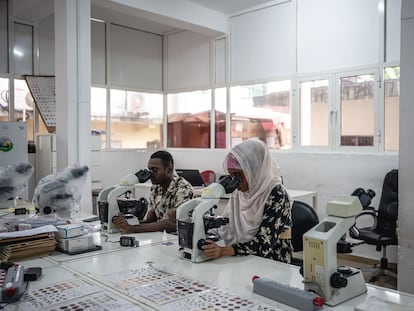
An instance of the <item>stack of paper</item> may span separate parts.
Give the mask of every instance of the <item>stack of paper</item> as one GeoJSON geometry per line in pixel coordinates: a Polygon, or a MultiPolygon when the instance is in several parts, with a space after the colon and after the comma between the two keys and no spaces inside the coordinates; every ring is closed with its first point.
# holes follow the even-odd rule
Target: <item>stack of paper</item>
{"type": "Polygon", "coordinates": [[[57,242],[55,238],[55,234],[57,230],[55,226],[51,225],[41,227],[27,230],[3,233],[0,233],[0,261],[11,261],[31,257],[35,257],[47,255],[55,250],[57,242]]]}

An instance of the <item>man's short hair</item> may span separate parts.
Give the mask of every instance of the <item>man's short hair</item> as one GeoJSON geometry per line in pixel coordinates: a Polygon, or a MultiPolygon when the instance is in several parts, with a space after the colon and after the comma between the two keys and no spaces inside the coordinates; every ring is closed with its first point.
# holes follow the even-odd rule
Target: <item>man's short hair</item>
{"type": "Polygon", "coordinates": [[[159,151],[157,151],[150,156],[151,159],[157,158],[161,159],[161,161],[164,167],[166,167],[171,164],[172,166],[173,167],[174,167],[174,163],[172,155],[168,152],[163,150],[159,151]]]}

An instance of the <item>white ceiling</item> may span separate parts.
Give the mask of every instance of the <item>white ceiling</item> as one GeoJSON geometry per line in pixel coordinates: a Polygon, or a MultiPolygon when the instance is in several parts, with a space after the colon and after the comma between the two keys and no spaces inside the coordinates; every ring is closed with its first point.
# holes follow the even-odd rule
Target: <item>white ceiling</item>
{"type": "Polygon", "coordinates": [[[227,15],[248,9],[272,1],[270,0],[186,0],[210,9],[221,12],[227,15]]]}
{"type": "MultiPolygon", "coordinates": [[[[166,33],[178,29],[169,25],[163,24],[141,16],[133,10],[123,10],[114,2],[106,0],[91,0],[92,6],[92,12],[95,17],[103,19],[109,18],[113,22],[159,34],[166,33]]],[[[267,3],[273,3],[283,1],[281,0],[194,0],[183,0],[227,15],[231,15],[267,3]]],[[[30,20],[40,20],[53,13],[54,0],[13,0],[13,15],[17,17],[24,18],[30,20]]]]}
{"type": "MultiPolygon", "coordinates": [[[[121,6],[116,5],[116,1],[106,0],[91,0],[92,4],[92,12],[95,17],[105,20],[110,19],[112,22],[155,33],[163,34],[178,30],[180,29],[167,23],[157,22],[141,14],[137,11],[126,9],[121,6]]],[[[231,15],[248,10],[248,9],[262,6],[267,3],[273,4],[291,0],[180,0],[184,2],[189,2],[221,13],[225,15],[231,15]]]]}

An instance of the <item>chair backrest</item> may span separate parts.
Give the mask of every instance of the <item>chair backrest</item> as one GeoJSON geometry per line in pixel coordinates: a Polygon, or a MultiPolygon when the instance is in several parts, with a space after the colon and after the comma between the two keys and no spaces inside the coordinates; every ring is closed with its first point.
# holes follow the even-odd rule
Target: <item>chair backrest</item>
{"type": "Polygon", "coordinates": [[[319,219],[317,214],[313,207],[308,204],[304,202],[295,200],[292,205],[292,243],[294,252],[303,251],[303,235],[309,230],[319,223],[319,219]]]}
{"type": "Polygon", "coordinates": [[[203,180],[206,185],[208,185],[215,182],[216,180],[216,175],[214,171],[210,170],[205,170],[200,173],[203,180]]]}
{"type": "Polygon", "coordinates": [[[387,173],[384,179],[382,191],[380,200],[378,208],[378,215],[377,224],[375,230],[376,231],[388,236],[396,235],[396,227],[398,216],[398,169],[393,169],[387,173]]]}

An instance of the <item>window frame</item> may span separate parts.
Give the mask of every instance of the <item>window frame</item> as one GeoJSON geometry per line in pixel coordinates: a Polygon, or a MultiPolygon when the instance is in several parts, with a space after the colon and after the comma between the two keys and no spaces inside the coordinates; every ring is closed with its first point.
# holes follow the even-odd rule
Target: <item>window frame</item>
{"type": "Polygon", "coordinates": [[[372,153],[376,153],[380,151],[380,142],[382,139],[382,135],[383,131],[380,127],[379,120],[379,107],[381,107],[380,98],[380,90],[383,90],[382,83],[383,79],[382,78],[379,67],[371,67],[365,69],[339,72],[335,74],[335,94],[333,115],[333,123],[334,121],[333,132],[334,136],[333,141],[333,151],[349,151],[355,153],[363,152],[372,153]],[[341,143],[341,78],[355,76],[359,75],[374,75],[373,88],[373,123],[374,126],[373,131],[373,146],[342,146],[341,143]]]}
{"type": "Polygon", "coordinates": [[[294,128],[292,140],[294,141],[293,148],[295,150],[309,151],[338,152],[361,153],[370,153],[374,154],[381,153],[395,153],[399,150],[385,150],[385,143],[384,145],[385,133],[384,114],[385,108],[384,79],[384,69],[390,67],[398,67],[399,63],[389,63],[382,66],[363,68],[349,71],[347,70],[318,75],[314,75],[298,76],[294,81],[294,88],[293,92],[294,98],[294,106],[295,111],[294,118],[294,128]],[[373,123],[374,127],[373,132],[373,146],[341,146],[341,78],[362,75],[368,75],[370,74],[374,75],[373,96],[373,123]],[[328,96],[329,106],[329,115],[328,128],[329,142],[328,146],[301,146],[300,141],[301,137],[300,126],[300,100],[299,87],[300,83],[317,80],[329,80],[329,86],[328,96]]]}
{"type": "MultiPolygon", "coordinates": [[[[380,148],[380,151],[387,153],[398,153],[399,151],[400,146],[399,142],[400,132],[397,134],[399,134],[398,139],[398,146],[396,150],[389,150],[385,149],[385,140],[386,136],[385,129],[386,124],[385,123],[385,79],[385,69],[388,68],[399,67],[401,71],[401,67],[399,63],[395,62],[385,63],[384,65],[381,69],[382,78],[381,80],[382,84],[382,88],[380,98],[381,101],[379,109],[379,116],[378,120],[380,127],[382,130],[382,137],[379,148],[380,148]]],[[[399,102],[399,107],[401,103],[401,93],[400,91],[399,102]]],[[[400,123],[400,117],[398,121],[398,127],[400,123]]],[[[400,76],[399,80],[402,77],[400,76]]]]}
{"type": "Polygon", "coordinates": [[[323,75],[318,75],[300,76],[294,79],[293,100],[293,108],[294,110],[292,124],[293,124],[292,139],[293,143],[292,149],[296,150],[317,151],[329,151],[333,149],[332,147],[335,141],[335,135],[334,126],[332,118],[333,113],[335,110],[334,97],[335,99],[335,80],[333,74],[321,74],[323,75]],[[301,114],[300,91],[299,87],[302,82],[320,81],[318,80],[328,80],[328,116],[327,114],[328,122],[328,146],[319,146],[313,145],[307,146],[301,145],[301,114]]]}

